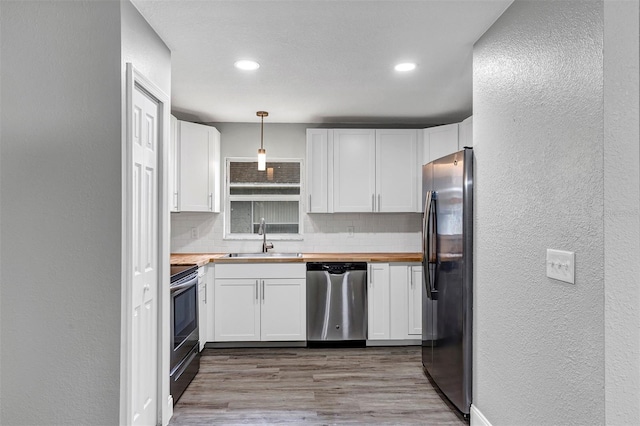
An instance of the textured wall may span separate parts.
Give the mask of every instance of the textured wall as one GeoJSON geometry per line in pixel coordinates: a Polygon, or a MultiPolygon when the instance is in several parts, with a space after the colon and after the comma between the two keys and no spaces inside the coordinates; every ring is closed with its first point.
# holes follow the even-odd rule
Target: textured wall
{"type": "Polygon", "coordinates": [[[637,1],[606,0],[604,10],[605,33],[604,42],[604,125],[605,251],[605,393],[606,425],[626,425],[638,423],[640,416],[640,172],[639,134],[640,130],[639,102],[640,98],[639,81],[639,31],[640,9],[637,1]]]}
{"type": "Polygon", "coordinates": [[[492,424],[572,425],[599,424],[604,422],[604,382],[603,147],[603,5],[601,1],[536,1],[516,0],[476,44],[474,50],[474,87],[473,92],[476,206],[474,324],[474,404],[492,424]],[[576,252],[576,280],[574,285],[546,278],[545,259],[547,247],[576,252]]]}
{"type": "Polygon", "coordinates": [[[1,102],[1,237],[2,291],[1,311],[2,369],[0,423],[5,425],[118,424],[120,357],[120,245],[121,189],[120,2],[3,2],[1,8],[2,97],[1,102]]]}
{"type": "MultiPolygon", "coordinates": [[[[300,241],[274,241],[275,251],[310,252],[357,252],[420,251],[421,214],[364,214],[303,214],[304,239],[300,241]],[[351,236],[347,231],[348,226],[355,230],[351,236]]],[[[260,240],[224,240],[224,214],[190,213],[172,213],[171,252],[236,252],[261,250],[260,240]],[[195,239],[191,238],[191,231],[194,227],[198,229],[199,238],[195,239]]],[[[318,125],[296,124],[264,124],[264,145],[267,152],[267,160],[278,158],[306,158],[306,129],[318,125]]],[[[260,131],[259,120],[254,123],[212,123],[221,133],[221,158],[232,157],[257,157],[260,139],[260,131]]],[[[224,191],[224,180],[221,190],[224,191]]]]}
{"type": "Polygon", "coordinates": [[[0,170],[1,194],[0,258],[2,290],[1,311],[1,425],[97,424],[120,424],[121,253],[123,98],[125,62],[131,61],[169,95],[170,91],[170,52],[130,3],[110,1],[0,2],[2,74],[0,170]]]}
{"type": "Polygon", "coordinates": [[[165,44],[134,6],[128,0],[122,2],[121,15],[122,21],[121,25],[122,33],[122,54],[123,74],[126,69],[126,63],[131,62],[141,73],[164,91],[167,96],[171,96],[171,52],[165,44]]]}
{"type": "MultiPolygon", "coordinates": [[[[132,63],[137,70],[170,97],[171,93],[171,53],[169,49],[130,1],[126,0],[121,2],[121,39],[122,104],[121,110],[123,123],[126,123],[126,94],[125,87],[127,62],[132,63]]],[[[170,327],[170,309],[168,297],[158,299],[160,312],[163,312],[162,319],[159,323],[159,344],[166,347],[169,341],[170,327]]],[[[159,382],[161,386],[161,396],[157,402],[162,408],[162,425],[167,424],[172,407],[167,404],[169,393],[169,375],[164,375],[159,382]]],[[[160,253],[166,255],[169,251],[170,218],[166,218],[160,213],[159,218],[159,225],[164,236],[158,241],[160,253]]],[[[168,262],[165,263],[163,276],[164,280],[159,283],[161,290],[160,294],[168,294],[168,281],[169,273],[168,262]]],[[[170,365],[170,354],[164,350],[159,362],[162,370],[169,371],[170,365]]],[[[121,382],[121,404],[126,396],[124,389],[125,384],[121,382]]],[[[122,139],[126,139],[125,126],[122,127],[122,139]]],[[[165,154],[168,161],[168,149],[165,154]]]]}

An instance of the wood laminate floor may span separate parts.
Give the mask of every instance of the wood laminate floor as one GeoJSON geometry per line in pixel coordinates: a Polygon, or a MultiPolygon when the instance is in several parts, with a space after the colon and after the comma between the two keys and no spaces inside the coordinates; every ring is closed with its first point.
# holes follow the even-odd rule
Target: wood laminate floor
{"type": "Polygon", "coordinates": [[[436,425],[466,425],[439,396],[422,371],[420,347],[369,347],[352,349],[344,348],[319,349],[315,348],[206,349],[202,352],[200,371],[176,405],[170,425],[239,424],[409,424],[436,425]]]}

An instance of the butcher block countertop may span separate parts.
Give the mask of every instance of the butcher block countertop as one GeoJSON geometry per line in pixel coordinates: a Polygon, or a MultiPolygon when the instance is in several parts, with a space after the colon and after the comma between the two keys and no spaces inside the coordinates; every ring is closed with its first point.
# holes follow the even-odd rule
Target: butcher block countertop
{"type": "Polygon", "coordinates": [[[172,265],[189,265],[194,264],[201,266],[211,262],[218,263],[283,263],[306,262],[422,262],[422,253],[303,253],[302,257],[294,258],[232,258],[224,257],[227,253],[176,253],[171,255],[170,261],[172,265]]]}
{"type": "Polygon", "coordinates": [[[176,253],[170,255],[170,263],[173,265],[194,265],[203,266],[213,261],[217,258],[225,255],[225,253],[176,253]]]}
{"type": "Polygon", "coordinates": [[[303,256],[305,262],[422,262],[422,253],[304,253],[303,256]]]}

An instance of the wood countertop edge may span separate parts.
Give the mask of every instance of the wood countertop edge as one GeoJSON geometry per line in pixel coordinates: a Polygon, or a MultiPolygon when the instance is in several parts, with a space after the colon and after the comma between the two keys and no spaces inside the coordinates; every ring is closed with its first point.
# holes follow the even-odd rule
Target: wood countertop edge
{"type": "Polygon", "coordinates": [[[302,255],[306,262],[391,262],[422,262],[422,253],[306,253],[302,255]]]}
{"type": "Polygon", "coordinates": [[[203,266],[207,264],[215,261],[215,259],[225,255],[227,253],[172,253],[170,256],[170,263],[173,265],[192,265],[203,266]]]}
{"type": "Polygon", "coordinates": [[[295,263],[318,262],[361,262],[402,263],[404,262],[413,263],[422,261],[422,254],[410,252],[397,253],[303,253],[301,258],[223,258],[227,253],[173,253],[170,260],[172,265],[188,265],[195,264],[199,266],[203,266],[211,262],[216,263],[295,263]]]}

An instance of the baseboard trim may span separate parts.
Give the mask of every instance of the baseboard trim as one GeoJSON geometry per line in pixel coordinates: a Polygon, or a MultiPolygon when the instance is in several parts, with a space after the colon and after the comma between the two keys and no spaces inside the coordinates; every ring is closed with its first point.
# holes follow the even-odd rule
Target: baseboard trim
{"type": "Polygon", "coordinates": [[[217,348],[268,348],[272,347],[276,348],[297,347],[307,347],[307,341],[271,341],[259,342],[253,341],[249,342],[245,341],[238,341],[236,342],[207,342],[205,345],[205,349],[208,348],[212,349],[217,348]]]}
{"type": "Polygon", "coordinates": [[[470,426],[492,426],[491,424],[475,405],[471,404],[470,415],[470,426]]]}
{"type": "Polygon", "coordinates": [[[405,340],[366,340],[366,346],[417,346],[421,345],[422,341],[417,339],[416,340],[412,339],[405,340]]]}

